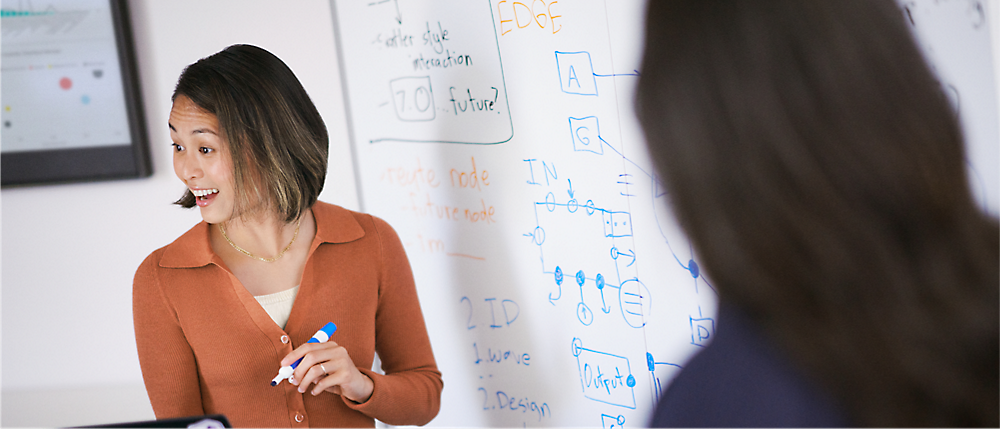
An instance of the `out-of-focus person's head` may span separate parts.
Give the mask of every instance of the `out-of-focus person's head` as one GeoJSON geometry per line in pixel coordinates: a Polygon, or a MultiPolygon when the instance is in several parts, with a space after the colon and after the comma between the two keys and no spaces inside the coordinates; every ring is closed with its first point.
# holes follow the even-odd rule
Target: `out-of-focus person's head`
{"type": "Polygon", "coordinates": [[[954,112],[911,36],[898,5],[891,0],[783,1],[649,0],[641,74],[635,102],[652,157],[670,196],[671,205],[722,299],[739,304],[836,395],[860,425],[998,425],[998,295],[1000,239],[996,220],[984,216],[973,201],[967,181],[962,136],[954,112]]]}
{"type": "MultiPolygon", "coordinates": [[[[179,98],[188,100],[205,113],[216,116],[227,155],[231,159],[233,184],[236,194],[231,218],[276,214],[285,221],[292,221],[314,204],[324,185],[328,158],[328,135],[323,120],[300,82],[284,62],[266,50],[250,45],[234,45],[190,65],[181,73],[172,98],[176,107],[179,98]]],[[[187,208],[196,206],[196,198],[189,189],[176,203],[187,208]]]]}

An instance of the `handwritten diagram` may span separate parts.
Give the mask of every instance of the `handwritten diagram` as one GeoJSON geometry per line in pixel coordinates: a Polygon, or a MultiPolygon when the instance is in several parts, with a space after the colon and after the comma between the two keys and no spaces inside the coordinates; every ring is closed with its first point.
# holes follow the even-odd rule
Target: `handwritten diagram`
{"type": "Polygon", "coordinates": [[[348,99],[348,105],[355,113],[375,120],[373,129],[355,130],[366,135],[369,143],[444,143],[486,145],[504,143],[512,138],[513,130],[497,36],[491,27],[478,24],[493,22],[489,2],[451,2],[446,16],[428,16],[430,1],[381,0],[363,2],[338,2],[337,11],[350,19],[364,17],[370,23],[363,43],[345,43],[340,46],[342,62],[350,69],[363,68],[366,72],[357,76],[369,90],[348,99]],[[364,61],[364,65],[355,65],[354,61],[364,61]]]}
{"type": "MultiPolygon", "coordinates": [[[[447,375],[441,411],[431,426],[534,427],[578,426],[612,428],[644,426],[660,396],[691,356],[710,344],[717,331],[717,295],[711,278],[670,211],[670,198],[645,150],[644,136],[632,110],[642,47],[643,1],[569,0],[333,0],[361,210],[383,218],[395,228],[406,249],[438,364],[447,375]]],[[[971,180],[979,200],[995,214],[998,199],[997,158],[996,96],[989,54],[958,57],[964,52],[989,52],[989,24],[982,0],[903,0],[898,11],[916,31],[933,36],[922,43],[957,114],[971,143],[970,148],[971,180]]]]}
{"type": "Polygon", "coordinates": [[[449,373],[439,416],[431,425],[520,427],[580,426],[618,428],[643,425],[660,392],[690,354],[709,342],[714,334],[714,292],[696,262],[690,247],[665,208],[667,198],[643,153],[634,126],[623,120],[632,114],[622,98],[639,77],[634,59],[613,60],[614,38],[640,29],[620,19],[640,15],[641,3],[595,0],[477,1],[385,0],[335,1],[334,5],[363,210],[383,218],[396,229],[409,258],[438,365],[449,373]]]}

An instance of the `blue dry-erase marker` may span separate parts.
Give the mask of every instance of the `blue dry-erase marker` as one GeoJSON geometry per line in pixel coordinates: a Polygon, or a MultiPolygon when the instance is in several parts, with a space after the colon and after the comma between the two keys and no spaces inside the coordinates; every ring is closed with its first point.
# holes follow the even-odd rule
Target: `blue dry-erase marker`
{"type": "MultiPolygon", "coordinates": [[[[330,322],[325,325],[310,338],[306,343],[326,343],[337,329],[337,327],[334,323],[330,322]]],[[[282,381],[292,376],[294,371],[302,360],[302,357],[289,366],[284,366],[280,368],[277,376],[271,381],[271,385],[275,386],[282,381]]]]}

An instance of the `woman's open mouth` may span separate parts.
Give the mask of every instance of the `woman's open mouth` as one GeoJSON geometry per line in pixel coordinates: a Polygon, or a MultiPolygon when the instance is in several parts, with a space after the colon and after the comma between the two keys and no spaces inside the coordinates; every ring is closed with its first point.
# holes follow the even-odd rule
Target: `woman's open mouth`
{"type": "Polygon", "coordinates": [[[217,189],[191,189],[192,194],[196,197],[196,204],[201,207],[207,206],[214,198],[218,194],[219,190],[217,189]]]}

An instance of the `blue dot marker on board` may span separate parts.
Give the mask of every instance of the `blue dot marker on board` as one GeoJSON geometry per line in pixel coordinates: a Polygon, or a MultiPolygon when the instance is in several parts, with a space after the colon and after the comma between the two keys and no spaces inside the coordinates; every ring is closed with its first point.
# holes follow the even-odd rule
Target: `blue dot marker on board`
{"type": "Polygon", "coordinates": [[[699,275],[700,271],[698,264],[697,264],[693,259],[689,260],[689,271],[690,271],[693,278],[698,278],[700,274],[699,275]]]}
{"type": "MultiPolygon", "coordinates": [[[[306,343],[326,343],[337,329],[337,327],[334,323],[330,322],[325,325],[310,338],[306,343]]],[[[283,380],[292,376],[295,370],[302,360],[302,358],[300,358],[288,366],[284,366],[280,368],[278,374],[271,382],[271,386],[275,386],[283,380]]]]}
{"type": "Polygon", "coordinates": [[[647,364],[649,371],[655,371],[655,362],[653,357],[651,353],[647,352],[646,355],[647,364]]]}

